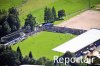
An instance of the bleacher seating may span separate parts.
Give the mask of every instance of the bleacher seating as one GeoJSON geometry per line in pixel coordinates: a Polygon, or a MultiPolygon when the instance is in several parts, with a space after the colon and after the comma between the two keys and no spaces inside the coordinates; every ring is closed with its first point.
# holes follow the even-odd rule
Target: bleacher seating
{"type": "Polygon", "coordinates": [[[20,34],[15,34],[17,35],[14,35],[8,38],[5,38],[7,43],[8,42],[9,42],[21,36],[20,34]]]}
{"type": "Polygon", "coordinates": [[[46,26],[45,28],[44,26],[42,27],[44,31],[56,32],[61,33],[69,33],[77,35],[79,35],[85,32],[87,30],[74,29],[70,28],[60,27],[55,26],[49,27],[46,26]]]}

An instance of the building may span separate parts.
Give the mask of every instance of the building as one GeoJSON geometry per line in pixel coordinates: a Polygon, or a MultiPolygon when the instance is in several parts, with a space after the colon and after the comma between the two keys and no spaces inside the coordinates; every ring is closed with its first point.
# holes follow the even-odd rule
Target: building
{"type": "MultiPolygon", "coordinates": [[[[80,35],[65,43],[53,49],[53,51],[64,53],[67,53],[65,52],[69,51],[76,54],[74,55],[77,57],[83,56],[81,55],[88,54],[86,53],[92,49],[93,50],[94,50],[98,47],[100,46],[100,30],[98,29],[92,29],[80,35]]],[[[99,49],[100,51],[100,48],[99,49]]]]}

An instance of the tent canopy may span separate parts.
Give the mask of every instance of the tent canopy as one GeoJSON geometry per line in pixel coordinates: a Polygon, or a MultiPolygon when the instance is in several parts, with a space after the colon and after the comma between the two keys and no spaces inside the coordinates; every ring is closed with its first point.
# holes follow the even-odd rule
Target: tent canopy
{"type": "Polygon", "coordinates": [[[82,34],[67,42],[53,49],[55,51],[65,53],[67,52],[65,51],[76,52],[81,49],[95,42],[100,39],[100,30],[94,29],[92,29],[82,34]]]}

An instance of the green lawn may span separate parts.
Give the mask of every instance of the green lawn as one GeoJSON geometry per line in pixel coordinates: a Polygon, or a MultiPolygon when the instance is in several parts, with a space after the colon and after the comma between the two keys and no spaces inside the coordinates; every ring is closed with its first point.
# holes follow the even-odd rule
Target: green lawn
{"type": "MultiPolygon", "coordinates": [[[[0,5],[0,8],[4,8],[5,9],[9,8],[13,6],[17,6],[20,14],[19,16],[21,23],[22,26],[24,23],[24,19],[25,19],[27,14],[32,13],[33,15],[34,16],[35,16],[38,23],[43,23],[44,22],[43,19],[44,9],[46,6],[50,7],[54,6],[55,7],[57,11],[61,9],[65,9],[67,15],[70,14],[77,12],[77,11],[85,9],[89,7],[89,0],[1,0],[0,3],[1,7],[0,5]],[[27,1],[25,2],[22,1],[27,1]]],[[[91,5],[94,5],[100,3],[100,0],[91,0],[91,5]]],[[[58,22],[60,21],[57,22],[59,23],[62,21],[58,22]]],[[[67,16],[66,17],[67,19],[67,16]]]]}
{"type": "Polygon", "coordinates": [[[24,42],[20,42],[17,44],[12,46],[12,49],[15,50],[17,50],[15,49],[19,46],[22,52],[23,56],[28,55],[31,50],[32,52],[34,57],[37,59],[44,56],[45,57],[50,58],[48,59],[53,59],[54,54],[55,55],[59,56],[59,53],[53,51],[52,49],[56,47],[61,44],[62,44],[67,41],[73,38],[74,36],[75,38],[75,35],[69,34],[54,33],[50,32],[42,32],[38,33],[30,37],[27,37],[29,38],[23,41],[24,42]]]}
{"type": "MultiPolygon", "coordinates": [[[[21,7],[23,12],[22,16],[21,14],[20,17],[20,18],[23,26],[24,22],[24,18],[25,19],[27,14],[30,13],[34,14],[32,15],[37,17],[36,18],[36,19],[38,23],[43,23],[44,22],[43,20],[44,18],[43,19],[44,9],[46,6],[50,7],[54,6],[56,8],[56,12],[57,11],[61,9],[64,9],[65,10],[67,15],[70,14],[74,13],[81,10],[85,9],[89,7],[89,3],[88,5],[89,1],[87,0],[43,0],[45,1],[39,0],[34,0],[34,2],[32,0],[28,1],[27,5],[26,3],[25,6],[21,7]],[[35,4],[30,4],[32,3],[37,3],[35,4]]],[[[100,3],[100,0],[91,0],[91,5],[96,5],[94,4],[100,3]]]]}
{"type": "Polygon", "coordinates": [[[12,7],[17,7],[21,5],[25,0],[0,0],[0,9],[5,9],[6,10],[12,7]]]}

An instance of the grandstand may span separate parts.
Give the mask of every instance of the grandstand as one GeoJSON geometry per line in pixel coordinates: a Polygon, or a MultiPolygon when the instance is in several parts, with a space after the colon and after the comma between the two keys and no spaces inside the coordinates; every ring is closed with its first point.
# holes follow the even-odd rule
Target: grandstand
{"type": "Polygon", "coordinates": [[[79,35],[85,32],[86,32],[86,30],[78,29],[71,28],[63,27],[54,26],[50,27],[48,26],[44,27],[43,25],[43,30],[46,31],[52,32],[63,33],[69,33],[77,35],[79,35]]]}
{"type": "Polygon", "coordinates": [[[14,32],[3,37],[1,37],[1,42],[6,45],[9,45],[14,44],[24,39],[25,39],[25,32],[24,34],[23,30],[20,29],[20,30],[14,32]]]}
{"type": "MultiPolygon", "coordinates": [[[[76,57],[79,57],[85,54],[87,54],[85,53],[91,50],[91,49],[94,50],[96,50],[94,49],[100,46],[100,30],[96,29],[92,29],[86,32],[71,40],[53,49],[55,51],[65,53],[68,51],[75,53],[76,57]]],[[[100,48],[99,49],[100,51],[100,48]]]]}

